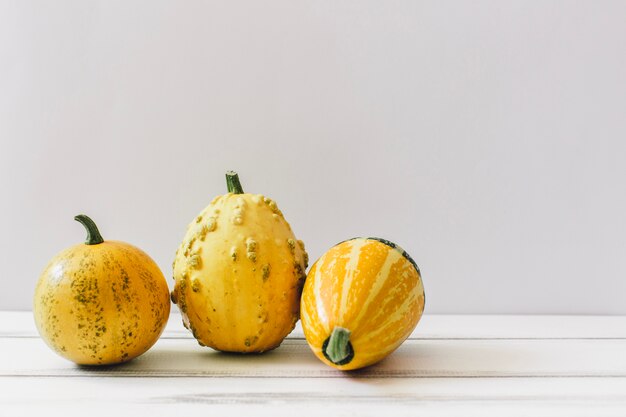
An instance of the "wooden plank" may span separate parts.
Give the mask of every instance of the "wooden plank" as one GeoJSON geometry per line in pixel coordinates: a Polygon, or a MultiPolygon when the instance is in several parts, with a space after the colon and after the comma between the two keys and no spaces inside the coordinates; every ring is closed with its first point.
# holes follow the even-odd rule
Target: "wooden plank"
{"type": "MultiPolygon", "coordinates": [[[[461,378],[484,377],[498,378],[517,377],[595,377],[626,378],[626,340],[563,339],[535,340],[426,340],[407,340],[398,351],[376,366],[350,373],[349,378],[461,378]]],[[[200,347],[191,339],[162,339],[146,354],[126,364],[106,367],[79,367],[57,356],[38,338],[6,338],[1,341],[4,355],[0,356],[0,376],[32,376],[103,377],[128,376],[177,377],[182,376],[284,378],[345,378],[347,374],[328,367],[315,358],[305,341],[300,339],[287,339],[280,348],[262,355],[248,355],[226,354],[200,347]]]]}
{"type": "Polygon", "coordinates": [[[26,416],[36,412],[52,416],[68,416],[75,415],[104,416],[113,413],[158,416],[185,415],[203,415],[207,412],[228,412],[235,415],[282,415],[295,412],[299,416],[338,415],[377,416],[390,413],[397,415],[481,415],[527,416],[532,413],[543,415],[594,416],[623,416],[626,409],[626,379],[608,380],[601,378],[533,379],[515,378],[500,380],[477,378],[470,381],[459,379],[412,379],[408,380],[386,379],[353,380],[349,378],[337,379],[298,379],[287,382],[280,379],[252,379],[144,378],[139,381],[133,378],[0,378],[0,399],[3,415],[26,416]]]}

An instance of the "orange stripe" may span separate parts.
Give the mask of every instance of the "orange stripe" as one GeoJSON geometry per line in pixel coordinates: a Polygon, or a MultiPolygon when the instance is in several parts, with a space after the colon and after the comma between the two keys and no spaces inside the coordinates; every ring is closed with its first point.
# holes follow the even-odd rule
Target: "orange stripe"
{"type": "Polygon", "coordinates": [[[357,338],[362,334],[368,334],[375,330],[386,322],[389,316],[394,313],[397,309],[413,292],[418,284],[419,277],[415,269],[410,262],[403,257],[398,251],[392,250],[399,258],[392,264],[388,273],[384,276],[382,285],[369,306],[363,313],[364,322],[359,322],[359,328],[353,331],[353,338],[357,338]]]}
{"type": "Polygon", "coordinates": [[[350,292],[356,275],[361,272],[360,264],[361,258],[368,241],[364,239],[356,239],[351,241],[353,246],[348,254],[348,261],[345,266],[343,273],[339,279],[341,291],[341,294],[339,306],[339,311],[337,315],[340,327],[346,323],[345,317],[351,307],[352,309],[352,304],[348,302],[350,297],[350,292]]]}

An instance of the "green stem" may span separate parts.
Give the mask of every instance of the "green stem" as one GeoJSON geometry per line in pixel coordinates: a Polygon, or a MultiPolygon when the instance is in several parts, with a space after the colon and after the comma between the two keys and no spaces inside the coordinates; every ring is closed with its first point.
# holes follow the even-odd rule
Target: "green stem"
{"type": "Polygon", "coordinates": [[[226,174],[226,180],[228,192],[235,194],[243,194],[244,192],[239,180],[238,174],[236,172],[232,171],[227,171],[226,174]]]}
{"type": "Polygon", "coordinates": [[[87,216],[83,214],[79,214],[73,218],[84,226],[87,231],[87,237],[84,244],[90,245],[94,245],[99,244],[104,242],[104,241],[95,223],[92,219],[87,216]]]}
{"type": "Polygon", "coordinates": [[[324,354],[332,363],[339,365],[343,365],[349,362],[352,358],[353,354],[352,347],[349,340],[351,331],[342,327],[336,326],[332,332],[324,347],[324,354]]]}

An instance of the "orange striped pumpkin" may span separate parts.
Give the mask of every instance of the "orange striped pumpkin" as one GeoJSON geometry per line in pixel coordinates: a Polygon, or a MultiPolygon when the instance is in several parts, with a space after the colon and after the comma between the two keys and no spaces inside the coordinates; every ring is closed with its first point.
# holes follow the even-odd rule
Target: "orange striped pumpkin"
{"type": "Polygon", "coordinates": [[[419,269],[413,260],[402,248],[387,240],[376,238],[354,238],[334,246],[315,262],[308,273],[301,300],[301,315],[302,325],[307,342],[317,357],[326,364],[341,370],[353,370],[374,364],[390,354],[409,336],[417,324],[424,310],[425,296],[419,269]]]}

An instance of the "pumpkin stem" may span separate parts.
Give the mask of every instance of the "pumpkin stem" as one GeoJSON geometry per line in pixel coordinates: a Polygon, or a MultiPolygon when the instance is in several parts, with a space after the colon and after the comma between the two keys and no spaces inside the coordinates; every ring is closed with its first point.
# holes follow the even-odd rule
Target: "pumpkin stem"
{"type": "Polygon", "coordinates": [[[87,237],[84,244],[90,245],[94,245],[99,244],[104,242],[104,241],[95,223],[92,219],[87,216],[83,214],[79,214],[73,218],[84,226],[87,231],[87,237]]]}
{"type": "Polygon", "coordinates": [[[226,174],[226,180],[228,192],[235,194],[243,194],[244,192],[239,180],[238,174],[236,172],[232,171],[227,171],[226,174]]]}
{"type": "Polygon", "coordinates": [[[330,336],[325,342],[322,350],[323,350],[324,355],[328,360],[337,365],[344,365],[350,362],[354,354],[351,344],[349,340],[351,331],[343,327],[335,326],[330,336]]]}

